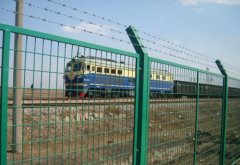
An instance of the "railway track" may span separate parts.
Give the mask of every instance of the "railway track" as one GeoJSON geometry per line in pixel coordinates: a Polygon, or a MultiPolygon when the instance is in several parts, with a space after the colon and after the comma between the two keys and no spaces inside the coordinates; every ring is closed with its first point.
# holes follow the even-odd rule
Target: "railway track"
{"type": "MultiPolygon", "coordinates": [[[[74,106],[93,105],[99,105],[120,104],[133,104],[135,100],[133,99],[135,98],[108,98],[106,99],[80,99],[82,100],[76,99],[66,99],[58,100],[60,99],[54,100],[23,100],[22,108],[23,107],[44,107],[48,106],[50,107],[69,106],[74,106]]],[[[152,104],[171,103],[192,103],[197,101],[194,99],[150,99],[150,103],[152,104]]],[[[208,102],[221,101],[221,99],[202,99],[199,101],[204,102],[208,102]]],[[[8,103],[8,107],[13,107],[13,100],[9,100],[8,103]]]]}

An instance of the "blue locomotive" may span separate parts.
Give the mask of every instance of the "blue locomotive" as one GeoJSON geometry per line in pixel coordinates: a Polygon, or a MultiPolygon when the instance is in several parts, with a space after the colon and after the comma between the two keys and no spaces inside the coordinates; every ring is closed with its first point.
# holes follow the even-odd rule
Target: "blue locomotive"
{"type": "MultiPolygon", "coordinates": [[[[82,98],[87,97],[129,97],[134,95],[135,85],[135,68],[122,62],[118,62],[113,60],[97,57],[87,56],[89,57],[77,57],[72,59],[67,63],[64,75],[65,87],[65,96],[78,97],[82,98]]],[[[164,94],[173,92],[173,75],[166,71],[153,70],[150,76],[151,77],[150,82],[151,97],[157,97],[164,94]]]]}

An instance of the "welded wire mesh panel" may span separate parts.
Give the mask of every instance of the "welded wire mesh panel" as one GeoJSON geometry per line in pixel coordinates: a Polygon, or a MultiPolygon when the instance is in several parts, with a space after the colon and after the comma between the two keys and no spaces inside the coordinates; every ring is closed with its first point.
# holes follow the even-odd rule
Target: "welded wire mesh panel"
{"type": "Polygon", "coordinates": [[[151,61],[150,90],[150,98],[148,132],[148,164],[192,164],[194,148],[193,143],[195,124],[196,100],[196,84],[197,76],[196,71],[194,71],[155,61],[151,61]]]}
{"type": "Polygon", "coordinates": [[[7,145],[8,149],[7,158],[8,164],[112,164],[123,163],[128,164],[132,162],[133,130],[134,108],[133,104],[135,92],[135,72],[136,58],[129,55],[118,53],[114,53],[113,49],[109,49],[109,51],[96,49],[91,44],[82,46],[77,42],[71,45],[66,38],[66,43],[56,40],[46,38],[40,38],[32,34],[31,36],[25,35],[22,36],[22,48],[16,50],[14,46],[14,33],[12,33],[9,60],[9,74],[8,125],[8,141],[7,145]],[[15,60],[14,51],[18,56],[23,55],[20,59],[22,63],[21,67],[17,68],[13,61],[15,60]],[[15,100],[17,91],[21,98],[17,104],[15,100]],[[22,80],[16,78],[14,73],[18,73],[22,80]],[[21,81],[21,85],[16,85],[15,81],[21,81]]]}
{"type": "Polygon", "coordinates": [[[238,159],[240,159],[240,113],[240,80],[237,80],[229,78],[229,85],[228,89],[229,93],[228,102],[228,112],[227,121],[226,140],[226,160],[225,158],[226,164],[230,164],[234,162],[238,159]]]}
{"type": "Polygon", "coordinates": [[[223,79],[221,76],[213,75],[206,73],[200,73],[199,77],[200,87],[200,96],[199,111],[199,115],[197,135],[197,162],[205,164],[209,163],[212,164],[218,164],[220,157],[220,150],[221,128],[221,124],[222,102],[222,98],[223,86],[222,88],[223,79]]]}

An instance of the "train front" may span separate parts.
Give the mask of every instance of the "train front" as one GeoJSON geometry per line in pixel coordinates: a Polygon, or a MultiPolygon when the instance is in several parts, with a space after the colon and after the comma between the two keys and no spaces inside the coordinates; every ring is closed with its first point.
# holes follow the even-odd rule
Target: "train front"
{"type": "Polygon", "coordinates": [[[65,96],[70,97],[78,97],[82,98],[85,97],[86,93],[87,93],[87,89],[85,89],[84,82],[84,61],[82,61],[79,59],[72,59],[71,61],[67,63],[65,70],[64,76],[65,86],[65,96]]]}

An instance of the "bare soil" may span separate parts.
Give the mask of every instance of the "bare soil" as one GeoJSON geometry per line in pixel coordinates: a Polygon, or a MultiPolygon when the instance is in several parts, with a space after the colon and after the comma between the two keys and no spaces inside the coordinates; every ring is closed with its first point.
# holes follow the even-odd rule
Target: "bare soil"
{"type": "MultiPolygon", "coordinates": [[[[89,164],[132,164],[132,156],[134,124],[134,110],[133,105],[119,105],[115,102],[110,105],[94,105],[90,106],[74,107],[70,104],[66,107],[45,107],[23,108],[23,126],[23,140],[18,144],[22,147],[23,153],[12,153],[12,135],[13,131],[12,118],[12,109],[9,109],[8,128],[8,163],[21,164],[89,164]]],[[[151,104],[149,109],[148,138],[148,164],[192,164],[193,160],[195,123],[196,107],[195,103],[173,103],[151,104]]],[[[197,148],[197,164],[218,164],[220,151],[221,119],[221,100],[212,102],[200,102],[197,148]]],[[[239,141],[240,131],[238,122],[240,114],[240,104],[239,100],[229,100],[229,115],[227,135],[227,164],[232,162],[240,157],[240,143],[239,141]]]]}

